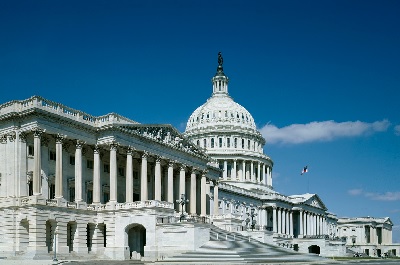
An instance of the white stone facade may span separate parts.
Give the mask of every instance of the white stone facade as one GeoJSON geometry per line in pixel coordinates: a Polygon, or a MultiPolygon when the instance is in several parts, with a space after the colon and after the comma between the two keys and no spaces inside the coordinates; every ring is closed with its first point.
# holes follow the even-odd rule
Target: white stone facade
{"type": "Polygon", "coordinates": [[[0,255],[12,255],[27,258],[48,258],[54,250],[54,238],[58,254],[66,257],[78,255],[118,259],[140,258],[153,259],[165,254],[165,248],[171,253],[196,248],[209,240],[209,229],[201,223],[176,225],[181,209],[189,217],[208,217],[210,209],[208,197],[210,182],[217,180],[221,171],[210,162],[209,157],[183,137],[176,129],[168,125],[143,125],[115,114],[96,117],[36,96],[26,100],[9,102],[0,106],[0,255]],[[170,237],[175,233],[193,239],[181,244],[174,242],[170,237]],[[175,202],[182,193],[191,201],[182,208],[175,202]]]}
{"type": "Polygon", "coordinates": [[[263,242],[271,243],[303,253],[315,253],[325,256],[343,256],[346,252],[345,243],[349,247],[350,238],[362,238],[369,231],[370,241],[355,241],[361,250],[391,251],[394,255],[400,254],[395,245],[391,245],[391,229],[393,225],[389,220],[366,220],[359,230],[360,220],[339,219],[329,211],[317,194],[283,195],[274,190],[272,178],[273,161],[263,151],[265,140],[257,129],[253,118],[247,110],[232,99],[228,93],[228,78],[224,75],[221,61],[212,82],[212,96],[190,116],[184,135],[169,125],[153,125],[141,124],[114,113],[96,117],[37,96],[24,100],[16,100],[0,105],[0,256],[25,259],[50,259],[54,252],[66,259],[84,258],[157,260],[178,253],[195,250],[210,240],[210,223],[228,231],[242,234],[263,242]],[[345,227],[355,227],[354,235],[344,231],[345,227]]]}

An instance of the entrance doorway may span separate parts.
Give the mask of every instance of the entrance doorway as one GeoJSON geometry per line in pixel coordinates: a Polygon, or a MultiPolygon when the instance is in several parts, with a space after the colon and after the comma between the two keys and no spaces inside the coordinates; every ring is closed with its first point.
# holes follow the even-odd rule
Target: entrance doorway
{"type": "Polygon", "coordinates": [[[310,253],[320,254],[320,247],[317,245],[312,245],[308,248],[309,252],[310,253]]]}
{"type": "Polygon", "coordinates": [[[144,247],[146,244],[146,230],[143,225],[137,224],[133,224],[129,226],[128,226],[126,230],[126,232],[128,236],[128,243],[130,251],[130,258],[133,259],[139,259],[144,256],[144,247]]]}

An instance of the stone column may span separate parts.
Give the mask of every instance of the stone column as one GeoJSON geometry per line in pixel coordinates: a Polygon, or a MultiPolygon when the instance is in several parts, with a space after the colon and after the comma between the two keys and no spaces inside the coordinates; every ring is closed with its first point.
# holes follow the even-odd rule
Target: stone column
{"type": "Polygon", "coordinates": [[[286,214],[286,209],[283,209],[282,212],[282,234],[287,234],[287,229],[286,231],[287,226],[287,222],[285,221],[287,221],[286,214]]]}
{"type": "Polygon", "coordinates": [[[223,178],[225,180],[227,180],[227,160],[225,160],[223,161],[224,165],[223,178]]]}
{"type": "Polygon", "coordinates": [[[119,146],[115,143],[111,143],[113,144],[110,144],[110,201],[108,202],[112,203],[116,203],[117,201],[117,146],[119,146]]]}
{"type": "Polygon", "coordinates": [[[261,165],[259,161],[258,162],[257,173],[256,182],[261,182],[261,177],[260,173],[261,165]]]}
{"type": "Polygon", "coordinates": [[[194,168],[191,173],[190,184],[190,213],[191,215],[195,215],[197,214],[196,203],[196,176],[194,168]]]}
{"type": "Polygon", "coordinates": [[[251,161],[250,168],[250,178],[251,182],[255,182],[254,166],[254,162],[252,161],[251,161]]]}
{"type": "Polygon", "coordinates": [[[299,213],[299,228],[300,232],[299,230],[299,235],[301,235],[302,236],[304,232],[303,231],[303,210],[300,210],[299,213]]]}
{"type": "Polygon", "coordinates": [[[179,196],[180,198],[181,194],[186,194],[185,189],[185,172],[186,166],[182,165],[180,167],[179,185],[179,196]]]}
{"type": "Polygon", "coordinates": [[[273,232],[276,233],[278,232],[277,227],[277,207],[274,206],[273,209],[273,232]]]}
{"type": "Polygon", "coordinates": [[[161,201],[161,157],[157,156],[156,158],[155,171],[155,200],[161,201]]]}
{"type": "Polygon", "coordinates": [[[100,204],[100,175],[100,150],[99,146],[96,145],[93,150],[94,154],[93,173],[93,203],[100,204]]]}
{"type": "Polygon", "coordinates": [[[219,207],[218,190],[218,184],[216,180],[214,183],[214,210],[213,215],[219,215],[219,207]]]}
{"type": "Polygon", "coordinates": [[[246,163],[244,159],[242,162],[242,177],[241,181],[244,182],[246,179],[246,163]]]}
{"type": "Polygon", "coordinates": [[[235,158],[233,161],[233,170],[231,174],[231,178],[232,180],[236,180],[237,178],[237,161],[235,158]]]}
{"type": "Polygon", "coordinates": [[[280,207],[278,210],[278,233],[281,234],[282,232],[282,210],[280,207]]]}
{"type": "Polygon", "coordinates": [[[78,140],[76,141],[75,160],[75,202],[81,202],[83,199],[83,195],[82,182],[83,184],[82,175],[82,149],[84,142],[78,140]]]}
{"type": "Polygon", "coordinates": [[[148,200],[148,196],[147,177],[147,161],[148,153],[146,152],[144,152],[142,156],[141,171],[141,201],[145,201],[148,200]]]}
{"type": "Polygon", "coordinates": [[[63,162],[62,151],[62,144],[66,136],[59,134],[56,137],[56,162],[55,183],[55,198],[58,199],[63,198],[63,165],[62,160],[63,162]]]}
{"type": "Polygon", "coordinates": [[[206,174],[207,173],[203,172],[201,178],[201,216],[206,216],[206,202],[207,204],[206,195],[206,174]]]}
{"type": "Polygon", "coordinates": [[[173,162],[169,162],[168,165],[168,184],[167,182],[168,187],[167,200],[168,202],[172,203],[174,202],[173,195],[173,168],[174,164],[173,162]]]}
{"type": "Polygon", "coordinates": [[[290,209],[289,216],[289,233],[291,237],[292,235],[292,238],[294,234],[293,231],[293,213],[290,209]]]}
{"type": "Polygon", "coordinates": [[[127,148],[126,165],[126,202],[133,202],[133,157],[132,159],[133,149],[130,147],[127,148]]]}
{"type": "Polygon", "coordinates": [[[265,171],[265,164],[263,164],[262,167],[262,181],[264,185],[267,185],[267,181],[265,171]]]}
{"type": "Polygon", "coordinates": [[[34,141],[34,161],[33,182],[33,195],[37,195],[41,194],[41,184],[40,186],[41,180],[41,136],[43,132],[44,131],[38,128],[34,130],[33,129],[34,141]]]}

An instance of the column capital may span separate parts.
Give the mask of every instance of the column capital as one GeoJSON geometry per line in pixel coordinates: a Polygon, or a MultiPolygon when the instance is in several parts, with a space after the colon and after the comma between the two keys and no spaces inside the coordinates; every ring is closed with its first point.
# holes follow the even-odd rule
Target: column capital
{"type": "Polygon", "coordinates": [[[180,171],[186,171],[187,166],[183,164],[180,164],[179,167],[180,167],[180,171]]]}
{"type": "Polygon", "coordinates": [[[56,135],[55,136],[56,143],[61,144],[63,143],[66,138],[67,135],[61,134],[59,133],[56,135]]]}
{"type": "Polygon", "coordinates": [[[19,135],[19,141],[25,143],[26,143],[27,135],[27,133],[25,132],[20,132],[19,135]]]}
{"type": "Polygon", "coordinates": [[[100,146],[96,144],[93,148],[93,152],[96,154],[100,154],[100,150],[101,150],[100,146]]]}
{"type": "Polygon", "coordinates": [[[76,149],[82,149],[84,144],[86,144],[86,142],[81,140],[76,140],[75,143],[76,149]]]}
{"type": "Polygon", "coordinates": [[[111,150],[113,151],[117,151],[117,149],[120,144],[118,142],[114,141],[113,141],[108,144],[110,148],[110,152],[111,150]]]}
{"type": "Polygon", "coordinates": [[[141,157],[143,158],[141,159],[147,159],[150,155],[151,154],[147,151],[143,151],[143,153],[141,157]]]}
{"type": "Polygon", "coordinates": [[[168,167],[174,167],[175,163],[176,164],[178,163],[175,161],[169,160],[168,163],[168,167]]]}
{"type": "Polygon", "coordinates": [[[124,149],[126,149],[127,155],[133,155],[135,153],[136,149],[135,148],[131,146],[128,146],[124,149]]]}
{"type": "Polygon", "coordinates": [[[204,176],[206,176],[208,172],[208,171],[209,170],[205,169],[201,171],[201,175],[204,176]]]}
{"type": "Polygon", "coordinates": [[[35,128],[30,131],[32,132],[34,137],[39,137],[37,138],[41,137],[41,135],[47,130],[43,129],[42,129],[38,127],[35,128]]]}
{"type": "Polygon", "coordinates": [[[7,142],[7,135],[1,135],[0,138],[0,140],[2,144],[6,144],[7,142]]]}
{"type": "Polygon", "coordinates": [[[162,156],[156,155],[155,158],[156,163],[161,163],[161,160],[164,158],[162,156]]]}

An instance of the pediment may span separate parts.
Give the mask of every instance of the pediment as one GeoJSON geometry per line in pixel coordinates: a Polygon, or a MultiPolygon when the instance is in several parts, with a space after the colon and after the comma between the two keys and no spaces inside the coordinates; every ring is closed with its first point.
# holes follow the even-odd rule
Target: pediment
{"type": "Polygon", "coordinates": [[[326,207],[320,198],[315,194],[305,200],[303,203],[304,205],[308,205],[312,207],[321,209],[326,210],[328,209],[326,207]]]}

